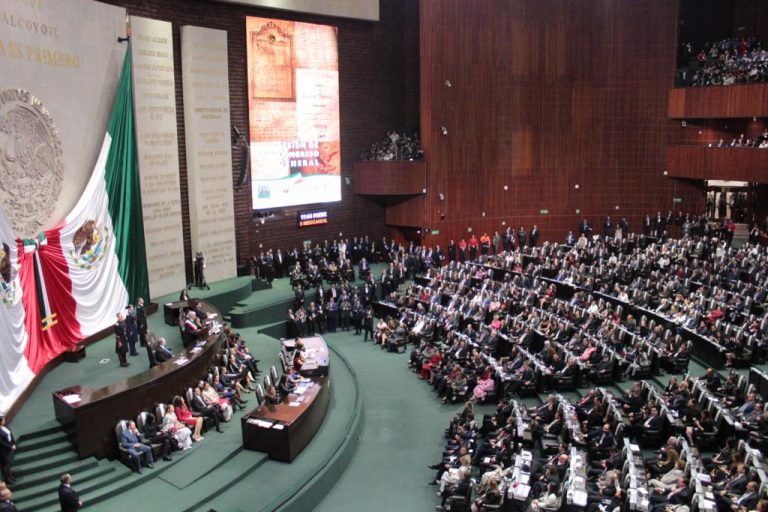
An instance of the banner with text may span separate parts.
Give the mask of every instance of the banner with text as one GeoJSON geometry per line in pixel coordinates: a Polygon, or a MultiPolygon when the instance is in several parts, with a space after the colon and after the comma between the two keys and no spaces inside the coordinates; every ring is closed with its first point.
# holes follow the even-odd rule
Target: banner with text
{"type": "Polygon", "coordinates": [[[16,236],[30,238],[51,227],[69,213],[83,193],[100,150],[126,46],[117,42],[117,38],[125,35],[125,9],[87,0],[5,0],[0,3],[0,157],[0,206],[4,209],[11,229],[16,236]]]}
{"type": "Polygon", "coordinates": [[[136,131],[147,261],[151,296],[156,297],[178,291],[186,286],[181,205],[173,51],[172,26],[169,22],[131,16],[132,40],[134,104],[136,116],[136,131]]]}
{"type": "Polygon", "coordinates": [[[206,262],[205,279],[210,282],[237,276],[235,249],[235,231],[233,197],[227,38],[226,31],[184,25],[181,29],[182,69],[187,170],[189,192],[190,230],[193,255],[202,252],[206,262]]]}

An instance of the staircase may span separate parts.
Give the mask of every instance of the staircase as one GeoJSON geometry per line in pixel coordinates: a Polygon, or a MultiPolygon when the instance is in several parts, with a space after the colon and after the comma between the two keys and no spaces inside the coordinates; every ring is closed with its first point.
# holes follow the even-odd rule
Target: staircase
{"type": "Polygon", "coordinates": [[[748,224],[740,223],[735,224],[736,227],[732,243],[733,247],[739,248],[743,245],[748,242],[749,234],[749,228],[748,224]]]}
{"type": "Polygon", "coordinates": [[[129,470],[121,465],[106,460],[100,461],[94,458],[80,459],[64,429],[58,425],[32,433],[20,436],[17,442],[18,448],[14,463],[14,472],[16,476],[16,483],[10,487],[13,493],[13,500],[19,509],[27,512],[59,510],[57,490],[60,476],[64,473],[71,473],[77,489],[83,499],[91,502],[89,495],[124,478],[129,470]]]}

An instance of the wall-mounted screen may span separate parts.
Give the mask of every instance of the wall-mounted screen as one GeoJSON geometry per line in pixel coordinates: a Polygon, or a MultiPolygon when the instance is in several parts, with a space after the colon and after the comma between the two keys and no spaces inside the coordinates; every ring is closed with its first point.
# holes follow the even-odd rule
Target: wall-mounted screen
{"type": "Polygon", "coordinates": [[[246,17],[250,152],[253,209],[263,209],[341,200],[339,102],[337,32],[335,27],[255,17],[246,17]]]}

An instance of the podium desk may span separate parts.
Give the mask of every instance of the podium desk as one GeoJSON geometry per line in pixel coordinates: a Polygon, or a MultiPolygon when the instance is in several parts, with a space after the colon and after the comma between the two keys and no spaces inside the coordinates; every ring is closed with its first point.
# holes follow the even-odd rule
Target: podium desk
{"type": "Polygon", "coordinates": [[[291,462],[309,444],[325,418],[330,400],[331,382],[328,376],[318,376],[310,379],[311,385],[301,394],[292,393],[280,403],[275,405],[263,404],[243,417],[241,420],[243,447],[269,454],[270,459],[286,462],[291,462]]]}
{"type": "MultiPolygon", "coordinates": [[[[198,382],[207,372],[220,352],[223,338],[223,327],[219,326],[211,331],[198,347],[190,347],[171,359],[145,371],[100,388],[94,388],[84,385],[77,385],[54,392],[52,397],[56,419],[65,427],[81,458],[91,457],[115,459],[117,455],[117,440],[115,434],[115,427],[118,421],[124,419],[135,419],[140,411],[154,411],[156,403],[168,403],[175,395],[182,395],[186,388],[198,382]]],[[[215,315],[216,321],[222,321],[218,309],[201,300],[201,310],[208,315],[215,315]]],[[[133,359],[134,364],[145,364],[146,356],[133,359]]],[[[117,360],[113,363],[117,369],[117,360]]]]}

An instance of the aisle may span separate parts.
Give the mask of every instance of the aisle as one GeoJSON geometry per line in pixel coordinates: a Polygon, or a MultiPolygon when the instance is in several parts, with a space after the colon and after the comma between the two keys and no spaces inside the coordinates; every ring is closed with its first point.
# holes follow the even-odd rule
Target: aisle
{"type": "Polygon", "coordinates": [[[386,511],[424,511],[433,510],[438,501],[435,495],[436,487],[426,485],[434,471],[427,469],[426,464],[438,461],[444,445],[443,432],[450,418],[461,406],[442,406],[427,385],[407,368],[407,354],[395,354],[383,352],[369,342],[363,344],[362,337],[346,333],[325,335],[326,341],[343,352],[357,372],[363,399],[365,421],[359,447],[349,466],[329,493],[314,509],[318,512],[335,512],[341,510],[386,511]]]}

